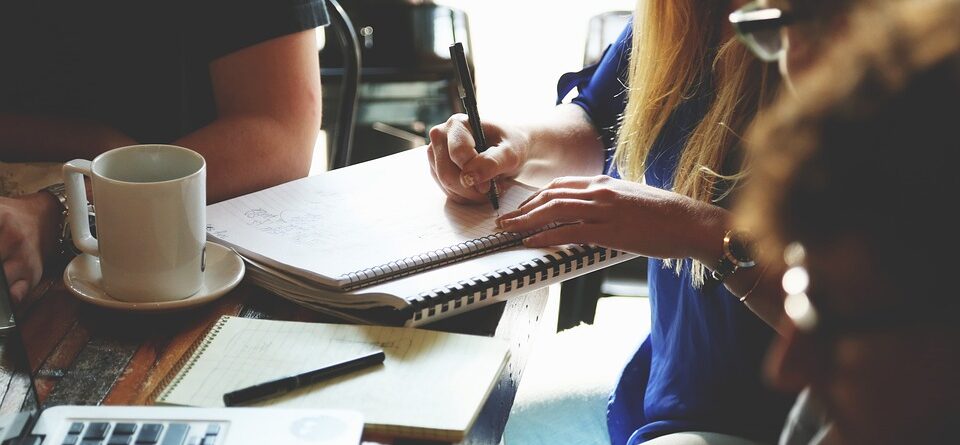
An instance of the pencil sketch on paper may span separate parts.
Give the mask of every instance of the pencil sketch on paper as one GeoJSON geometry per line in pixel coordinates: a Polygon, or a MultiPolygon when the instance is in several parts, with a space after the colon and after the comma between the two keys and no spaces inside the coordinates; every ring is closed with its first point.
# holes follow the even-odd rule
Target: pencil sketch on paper
{"type": "Polygon", "coordinates": [[[322,217],[323,213],[319,206],[305,206],[305,207],[293,210],[282,210],[278,212],[273,212],[260,208],[249,209],[243,213],[244,223],[263,233],[283,238],[288,241],[300,246],[312,246],[324,241],[322,226],[322,217]]]}

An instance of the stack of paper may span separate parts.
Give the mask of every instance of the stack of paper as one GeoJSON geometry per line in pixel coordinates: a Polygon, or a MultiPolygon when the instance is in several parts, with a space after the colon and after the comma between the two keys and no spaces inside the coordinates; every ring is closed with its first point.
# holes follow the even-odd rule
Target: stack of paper
{"type": "MultiPolygon", "coordinates": [[[[207,218],[209,239],[235,248],[250,264],[248,275],[258,284],[275,293],[310,308],[356,320],[417,324],[500,300],[525,287],[524,292],[626,260],[633,256],[616,251],[587,246],[566,246],[547,249],[523,248],[521,241],[526,234],[504,233],[495,228],[496,212],[488,205],[461,205],[447,199],[430,174],[424,149],[416,149],[267,189],[209,206],[207,218]]],[[[508,180],[502,185],[502,210],[514,209],[536,189],[508,180]]]]}

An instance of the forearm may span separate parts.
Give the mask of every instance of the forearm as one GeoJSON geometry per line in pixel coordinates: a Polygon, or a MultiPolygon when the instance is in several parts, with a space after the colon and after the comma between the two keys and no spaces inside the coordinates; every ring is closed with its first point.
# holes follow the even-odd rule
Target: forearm
{"type": "Polygon", "coordinates": [[[191,148],[204,156],[207,164],[207,188],[208,204],[300,178],[308,175],[313,150],[320,125],[293,125],[290,119],[278,119],[267,116],[250,115],[221,117],[207,126],[176,141],[175,144],[191,148]]]}
{"type": "Polygon", "coordinates": [[[739,298],[746,296],[744,304],[762,320],[774,329],[778,329],[783,310],[783,293],[780,286],[782,271],[779,267],[769,264],[758,263],[750,269],[739,269],[725,280],[724,284],[730,292],[739,298]]]}
{"type": "Polygon", "coordinates": [[[90,159],[110,149],[137,143],[132,138],[113,128],[93,121],[56,117],[0,113],[0,151],[3,161],[12,162],[64,162],[77,158],[90,159]]]}
{"type": "Polygon", "coordinates": [[[218,116],[214,122],[180,139],[175,143],[196,150],[206,158],[208,170],[207,183],[208,202],[215,202],[307,176],[321,121],[321,96],[319,66],[315,31],[311,29],[269,40],[226,55],[211,62],[210,70],[218,116]]]}
{"type": "MultiPolygon", "coordinates": [[[[747,296],[744,302],[755,314],[772,327],[777,328],[782,312],[782,295],[779,278],[782,274],[782,265],[765,263],[758,262],[753,268],[740,268],[726,278],[723,283],[737,298],[747,296]]],[[[731,212],[716,206],[704,204],[700,209],[694,211],[695,215],[692,220],[698,221],[697,228],[688,230],[688,237],[690,256],[704,264],[710,270],[714,270],[723,254],[723,237],[732,226],[731,212]]]]}
{"type": "MultiPolygon", "coordinates": [[[[745,300],[745,304],[766,323],[775,329],[780,329],[780,320],[783,314],[783,302],[784,294],[781,283],[783,269],[767,265],[760,265],[758,270],[753,271],[755,287],[745,300]]],[[[742,295],[740,288],[735,293],[742,295]]]]}
{"type": "Polygon", "coordinates": [[[521,180],[533,183],[544,183],[559,176],[588,176],[602,173],[604,158],[604,148],[599,135],[583,109],[576,105],[564,104],[556,107],[541,120],[529,123],[521,127],[527,134],[530,142],[525,154],[526,158],[520,173],[521,180]]]}

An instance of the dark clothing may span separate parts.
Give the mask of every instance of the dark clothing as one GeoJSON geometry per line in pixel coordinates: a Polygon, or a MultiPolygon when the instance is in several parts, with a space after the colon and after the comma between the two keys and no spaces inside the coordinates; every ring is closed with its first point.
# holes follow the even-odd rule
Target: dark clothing
{"type": "Polygon", "coordinates": [[[0,112],[86,119],[110,126],[141,142],[168,143],[212,122],[216,114],[208,63],[219,57],[273,38],[325,25],[329,22],[324,0],[168,0],[151,2],[132,0],[73,1],[53,0],[35,1],[5,1],[0,11],[0,112]]]}
{"type": "MultiPolygon", "coordinates": [[[[774,332],[723,286],[713,281],[699,289],[692,287],[691,260],[685,260],[680,275],[657,259],[649,259],[648,274],[652,319],[650,335],[625,368],[608,406],[608,422],[612,445],[640,443],[665,434],[684,431],[717,432],[771,443],[776,441],[793,398],[764,388],[760,364],[774,332]]],[[[578,87],[579,93],[573,102],[587,111],[610,153],[626,100],[626,69],[631,48],[629,26],[617,42],[608,49],[598,66],[564,77],[560,84],[561,97],[565,85],[578,87]]],[[[647,159],[646,184],[670,191],[679,159],[689,136],[702,119],[709,105],[709,92],[705,91],[685,101],[675,110],[656,140],[647,159]]],[[[605,171],[615,177],[616,172],[608,155],[605,171]]]]}

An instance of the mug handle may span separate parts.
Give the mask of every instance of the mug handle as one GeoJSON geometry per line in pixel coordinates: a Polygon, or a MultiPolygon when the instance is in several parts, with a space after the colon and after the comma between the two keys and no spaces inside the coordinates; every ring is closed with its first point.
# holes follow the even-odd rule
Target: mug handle
{"type": "Polygon", "coordinates": [[[99,256],[99,248],[97,239],[91,233],[89,222],[89,215],[86,194],[86,188],[83,176],[92,176],[92,162],[88,160],[78,159],[66,163],[63,167],[63,172],[68,209],[68,216],[73,242],[80,251],[93,256],[99,256]]]}

